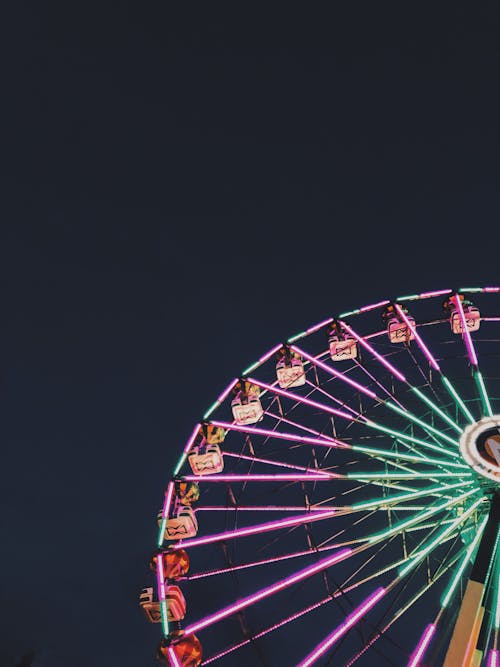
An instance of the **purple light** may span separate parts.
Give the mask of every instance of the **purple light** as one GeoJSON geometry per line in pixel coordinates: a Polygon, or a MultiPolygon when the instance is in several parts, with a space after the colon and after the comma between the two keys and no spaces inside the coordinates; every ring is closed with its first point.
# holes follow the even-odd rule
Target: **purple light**
{"type": "Polygon", "coordinates": [[[469,330],[467,326],[466,320],[462,304],[460,299],[456,294],[454,299],[459,315],[462,327],[462,331],[463,337],[469,358],[470,361],[473,366],[478,366],[478,360],[474,348],[469,330]]]}
{"type": "MultiPolygon", "coordinates": [[[[258,457],[224,451],[224,456],[250,461],[254,463],[262,463],[277,466],[281,468],[287,468],[296,470],[300,470],[304,472],[310,472],[311,469],[302,466],[290,464],[275,460],[269,460],[258,457]]],[[[333,478],[338,476],[322,470],[321,470],[312,469],[312,471],[316,474],[321,474],[326,477],[333,478]]]]}
{"type": "Polygon", "coordinates": [[[331,375],[350,385],[373,399],[377,400],[377,395],[369,389],[345,375],[334,369],[328,365],[295,346],[291,346],[291,349],[295,351],[313,364],[321,368],[331,375]]]}
{"type": "Polygon", "coordinates": [[[500,287],[485,287],[484,290],[484,292],[490,292],[488,293],[496,292],[500,292],[500,287]]]}
{"type": "Polygon", "coordinates": [[[235,474],[198,475],[189,475],[183,476],[184,481],[205,482],[259,482],[304,481],[329,481],[332,477],[343,478],[343,475],[333,475],[327,476],[322,473],[288,473],[283,474],[243,474],[239,475],[235,474]]]}
{"type": "Polygon", "coordinates": [[[399,304],[395,304],[395,308],[398,314],[403,320],[406,325],[410,330],[415,338],[419,346],[433,368],[439,372],[440,372],[440,368],[437,362],[425,344],[416,329],[416,328],[410,321],[399,304]]]}
{"type": "Polygon", "coordinates": [[[370,596],[354,611],[346,618],[344,622],[314,649],[304,660],[299,663],[297,667],[308,667],[314,663],[320,657],[341,637],[371,608],[382,598],[386,591],[386,588],[379,588],[370,596]]]}
{"type": "Polygon", "coordinates": [[[369,311],[377,308],[382,307],[390,303],[388,300],[384,300],[373,304],[366,305],[358,309],[360,313],[369,311]]]}
{"type": "Polygon", "coordinates": [[[324,570],[343,559],[352,552],[350,549],[345,549],[327,558],[292,575],[247,597],[242,599],[231,605],[185,628],[185,633],[190,634],[196,632],[225,618],[257,602],[278,592],[315,574],[324,570]]]}
{"type": "Polygon", "coordinates": [[[436,624],[429,624],[426,628],[416,648],[411,657],[407,667],[417,667],[436,629],[436,624]]]}
{"type": "Polygon", "coordinates": [[[400,372],[381,355],[373,349],[371,345],[364,339],[356,333],[355,333],[353,329],[344,322],[340,321],[341,326],[351,335],[381,363],[396,377],[402,382],[406,382],[405,376],[400,372]]]}
{"type": "Polygon", "coordinates": [[[266,390],[277,394],[294,401],[303,403],[315,408],[352,421],[352,415],[342,411],[329,407],[293,393],[281,389],[276,386],[272,386],[252,378],[247,379],[252,383],[266,390]]]}
{"type": "Polygon", "coordinates": [[[227,430],[233,430],[250,434],[261,435],[266,437],[282,439],[305,444],[310,444],[331,447],[345,448],[350,448],[348,445],[328,436],[321,436],[321,438],[314,438],[264,429],[257,427],[240,426],[234,423],[233,424],[219,421],[211,421],[212,425],[221,427],[227,430]]]}
{"type": "Polygon", "coordinates": [[[498,650],[494,649],[491,649],[488,658],[488,663],[487,667],[498,667],[499,661],[499,654],[498,650]]]}
{"type": "Polygon", "coordinates": [[[426,292],[424,292],[419,295],[419,298],[427,298],[439,296],[448,294],[452,291],[449,289],[443,289],[445,290],[441,290],[426,292]]]}
{"type": "Polygon", "coordinates": [[[178,660],[174,650],[173,647],[169,647],[168,652],[169,658],[173,667],[182,667],[181,663],[178,660]]]}
{"type": "MultiPolygon", "coordinates": [[[[209,506],[205,506],[197,507],[196,512],[209,511],[235,511],[239,512],[250,511],[254,512],[261,511],[279,512],[292,511],[300,511],[304,509],[304,506],[297,505],[291,506],[280,506],[276,505],[262,506],[209,506]]],[[[338,507],[328,506],[323,505],[321,506],[312,506],[307,508],[310,512],[319,511],[325,511],[325,508],[338,510],[338,507]]]]}
{"type": "Polygon", "coordinates": [[[164,504],[162,512],[162,518],[164,519],[168,518],[168,515],[170,507],[174,489],[174,481],[169,482],[165,496],[164,504]]]}
{"type": "Polygon", "coordinates": [[[337,513],[333,510],[315,514],[308,513],[286,519],[278,520],[266,523],[216,534],[184,540],[177,544],[171,545],[173,549],[178,549],[232,539],[289,527],[324,519],[330,518],[337,513]]]}
{"type": "Polygon", "coordinates": [[[306,335],[311,334],[325,326],[329,324],[333,321],[332,317],[329,318],[317,324],[312,326],[308,329],[306,331],[306,335]]]}

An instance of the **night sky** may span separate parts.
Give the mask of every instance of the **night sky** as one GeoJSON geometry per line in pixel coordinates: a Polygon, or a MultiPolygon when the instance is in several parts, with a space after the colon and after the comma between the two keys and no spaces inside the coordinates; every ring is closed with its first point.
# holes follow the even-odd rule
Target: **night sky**
{"type": "Polygon", "coordinates": [[[149,580],[148,564],[157,536],[156,517],[169,475],[194,424],[231,379],[277,342],[327,317],[373,301],[419,291],[499,283],[499,121],[500,11],[497,3],[347,3],[276,5],[147,2],[46,2],[23,0],[6,5],[2,22],[2,220],[0,224],[2,307],[1,401],[3,453],[0,485],[2,545],[0,665],[10,667],[35,650],[34,667],[154,667],[160,627],[148,625],[137,603],[140,590],[149,580]]]}

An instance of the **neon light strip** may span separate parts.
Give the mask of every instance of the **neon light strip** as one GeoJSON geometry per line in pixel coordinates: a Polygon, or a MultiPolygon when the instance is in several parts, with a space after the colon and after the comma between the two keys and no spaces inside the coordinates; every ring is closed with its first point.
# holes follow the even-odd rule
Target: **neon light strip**
{"type": "Polygon", "coordinates": [[[212,405],[205,413],[202,418],[204,420],[209,418],[212,413],[225,399],[236,385],[239,379],[234,379],[226,388],[212,405]]]}
{"type": "Polygon", "coordinates": [[[267,384],[263,382],[252,378],[248,378],[248,381],[266,390],[277,394],[296,402],[302,403],[340,417],[350,420],[352,420],[352,415],[346,412],[341,411],[301,396],[267,384]]]}
{"type": "Polygon", "coordinates": [[[436,628],[435,624],[429,624],[423,634],[414,652],[411,657],[407,667],[417,667],[427,647],[431,640],[436,628]]]}
{"type": "Polygon", "coordinates": [[[447,607],[455,591],[461,577],[481,537],[487,522],[487,516],[482,522],[473,540],[467,549],[465,556],[456,573],[446,591],[441,601],[441,605],[443,608],[447,607]]]}
{"type": "Polygon", "coordinates": [[[453,452],[437,445],[432,444],[420,439],[380,425],[366,418],[365,425],[393,436],[398,439],[403,439],[422,446],[456,458],[460,455],[455,452],[453,452]]]}
{"type": "MultiPolygon", "coordinates": [[[[422,427],[423,429],[431,432],[435,434],[439,437],[445,440],[454,445],[458,446],[458,442],[438,429],[428,424],[417,417],[407,410],[401,408],[397,405],[391,401],[388,401],[384,404],[391,409],[396,412],[422,427]]],[[[461,432],[461,428],[457,430],[461,432]]]]}
{"type": "Polygon", "coordinates": [[[171,503],[174,489],[174,483],[172,480],[168,485],[166,490],[164,503],[162,511],[162,519],[159,531],[158,540],[158,546],[161,547],[163,543],[165,530],[171,503]]]}
{"type": "Polygon", "coordinates": [[[287,342],[292,343],[301,338],[311,334],[323,327],[327,325],[333,321],[333,317],[331,317],[323,321],[296,335],[289,338],[287,342]]]}
{"type": "Polygon", "coordinates": [[[458,432],[461,433],[462,429],[456,424],[457,423],[435,404],[421,391],[416,387],[412,385],[412,391],[432,409],[444,420],[458,432]]]}
{"type": "Polygon", "coordinates": [[[447,461],[448,460],[427,457],[392,451],[390,450],[372,448],[359,445],[353,445],[351,450],[362,452],[374,457],[384,458],[394,458],[407,461],[416,462],[424,464],[433,464],[445,466],[449,466],[466,470],[470,467],[459,463],[447,461]]]}
{"type": "Polygon", "coordinates": [[[438,478],[461,477],[470,477],[474,474],[471,472],[463,473],[459,472],[455,473],[435,471],[427,471],[418,473],[394,472],[387,473],[383,471],[376,473],[347,473],[347,479],[361,480],[378,479],[382,480],[389,479],[408,479],[406,480],[428,479],[433,477],[438,478]]]}
{"type": "Polygon", "coordinates": [[[173,647],[169,647],[168,651],[169,659],[171,662],[171,667],[182,667],[181,663],[178,660],[174,650],[173,647]]]}
{"type": "MultiPolygon", "coordinates": [[[[451,506],[460,502],[466,498],[478,492],[480,488],[476,487],[451,499],[444,503],[435,507],[431,508],[418,516],[408,519],[385,531],[376,534],[368,538],[369,543],[373,543],[390,536],[399,533],[405,529],[428,518],[430,516],[450,507],[451,506]]],[[[464,482],[463,485],[464,487],[472,482],[464,482]]]]}
{"type": "Polygon", "coordinates": [[[435,370],[440,372],[440,368],[438,363],[425,344],[419,333],[418,333],[416,328],[408,318],[399,304],[395,304],[395,310],[411,332],[418,344],[420,348],[431,365],[435,370]]]}
{"type": "Polygon", "coordinates": [[[283,347],[283,343],[279,343],[270,350],[249,367],[243,371],[243,376],[245,376],[249,373],[256,369],[256,368],[262,364],[275,354],[277,351],[283,347]]]}
{"type": "Polygon", "coordinates": [[[237,529],[215,534],[183,540],[176,544],[170,546],[174,549],[184,549],[188,547],[217,542],[223,540],[232,539],[289,527],[296,526],[306,523],[330,518],[337,513],[334,511],[326,511],[322,513],[309,513],[289,518],[237,529]]]}
{"type": "Polygon", "coordinates": [[[166,589],[162,555],[159,553],[156,559],[157,567],[157,576],[158,594],[160,606],[162,626],[164,637],[168,637],[169,633],[168,614],[166,596],[166,589]]]}
{"type": "Polygon", "coordinates": [[[185,446],[182,454],[174,470],[173,476],[175,477],[184,463],[189,452],[198,434],[201,424],[197,423],[194,428],[192,433],[185,446]]]}
{"type": "Polygon", "coordinates": [[[387,300],[385,300],[380,302],[361,307],[357,309],[343,313],[338,318],[343,318],[352,315],[356,315],[361,313],[370,311],[388,304],[391,303],[387,300]]]}
{"type": "Polygon", "coordinates": [[[475,421],[473,416],[449,380],[446,376],[442,375],[441,378],[442,382],[447,390],[463,413],[470,422],[471,424],[475,421]]]}
{"type": "Polygon", "coordinates": [[[380,400],[374,392],[342,373],[334,369],[330,366],[324,363],[317,358],[310,355],[301,349],[295,346],[292,346],[292,350],[296,352],[309,361],[314,365],[319,367],[332,376],[348,384],[354,388],[375,400],[380,400]]]}
{"type": "Polygon", "coordinates": [[[448,294],[452,291],[449,289],[440,290],[427,292],[419,294],[399,297],[395,300],[399,302],[403,301],[423,299],[448,294]]]}
{"type": "Polygon", "coordinates": [[[366,349],[396,377],[402,382],[406,382],[405,376],[400,372],[381,355],[373,349],[373,347],[363,338],[359,335],[349,326],[345,322],[341,320],[339,322],[343,329],[349,333],[352,337],[358,341],[360,345],[366,349]]]}
{"type": "Polygon", "coordinates": [[[350,548],[339,552],[323,560],[269,586],[264,588],[249,596],[223,609],[196,622],[185,628],[185,633],[190,634],[205,628],[233,614],[294,584],[304,580],[316,574],[325,570],[343,559],[351,553],[350,548]]]}
{"type": "Polygon", "coordinates": [[[307,467],[290,464],[280,461],[264,459],[260,457],[246,455],[225,451],[223,453],[224,457],[231,457],[240,460],[247,460],[256,463],[260,463],[277,466],[281,468],[287,468],[297,470],[308,473],[312,472],[316,474],[320,474],[327,478],[336,478],[336,474],[327,472],[323,470],[307,468],[307,467]]]}
{"type": "Polygon", "coordinates": [[[499,663],[499,654],[498,650],[490,650],[490,652],[488,658],[488,663],[487,667],[496,667],[499,663]]]}
{"type": "Polygon", "coordinates": [[[265,437],[282,439],[303,444],[310,444],[331,447],[336,447],[349,449],[350,446],[329,436],[324,436],[324,439],[298,435],[269,430],[256,427],[243,426],[220,421],[212,421],[211,424],[227,429],[241,432],[252,435],[260,435],[265,437]]]}
{"type": "Polygon", "coordinates": [[[313,664],[332,647],[334,643],[350,630],[350,628],[356,624],[358,620],[370,610],[386,593],[386,589],[381,587],[373,593],[354,611],[347,617],[343,623],[326,638],[303,660],[299,663],[297,667],[309,667],[313,664]]]}
{"type": "Polygon", "coordinates": [[[451,532],[459,525],[465,521],[478,507],[479,505],[483,503],[483,498],[479,498],[460,516],[456,519],[443,531],[425,548],[400,571],[400,577],[404,577],[412,569],[438,544],[451,532]]]}
{"type": "Polygon", "coordinates": [[[475,367],[479,366],[478,365],[478,361],[472,341],[469,329],[468,329],[464,312],[462,304],[460,299],[456,295],[453,299],[459,314],[460,319],[462,328],[462,335],[471,364],[475,367]]]}
{"type": "Polygon", "coordinates": [[[490,402],[487,394],[486,389],[483,378],[481,372],[477,369],[474,373],[474,377],[476,381],[480,394],[486,414],[491,417],[493,414],[490,402]]]}
{"type": "Polygon", "coordinates": [[[339,478],[344,478],[344,476],[332,474],[328,476],[322,473],[312,473],[304,474],[300,473],[280,474],[218,474],[212,475],[185,475],[182,479],[186,481],[201,482],[264,482],[315,481],[330,481],[332,477],[339,478]]]}
{"type": "MultiPolygon", "coordinates": [[[[418,491],[405,494],[400,494],[392,497],[390,496],[372,501],[364,501],[359,503],[355,503],[351,506],[354,510],[365,509],[379,505],[389,504],[395,502],[404,502],[407,500],[418,497],[428,495],[433,495],[438,491],[438,495],[442,495],[445,491],[462,486],[461,482],[456,484],[447,486],[441,485],[426,488],[418,491]]],[[[403,508],[397,507],[398,511],[403,508]]]]}

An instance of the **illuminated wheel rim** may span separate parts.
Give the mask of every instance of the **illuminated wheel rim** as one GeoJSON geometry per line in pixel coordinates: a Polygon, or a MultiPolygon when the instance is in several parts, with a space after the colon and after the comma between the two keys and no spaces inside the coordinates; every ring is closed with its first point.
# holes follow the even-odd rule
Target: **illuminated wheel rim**
{"type": "MultiPolygon", "coordinates": [[[[500,287],[436,291],[386,300],[331,317],[275,346],[228,385],[192,430],[167,488],[159,523],[158,555],[184,550],[189,554],[190,572],[168,579],[161,564],[157,569],[157,589],[166,664],[184,665],[175,650],[180,638],[195,636],[203,648],[202,665],[392,665],[443,664],[465,586],[487,519],[500,465],[488,449],[492,473],[484,475],[484,445],[476,446],[478,434],[500,422],[500,287]],[[197,533],[182,540],[165,532],[181,508],[176,490],[180,481],[199,484],[200,498],[188,508],[195,514],[197,533]],[[189,456],[205,446],[206,425],[226,434],[219,446],[224,469],[194,475],[189,456]],[[259,388],[263,417],[254,423],[236,424],[231,401],[242,381],[259,388]],[[305,382],[287,387],[277,382],[276,355],[285,348],[302,362],[305,382]],[[181,621],[168,621],[168,590],[174,584],[182,590],[187,605],[181,621]],[[353,358],[335,358],[333,329],[356,347],[353,358]],[[481,318],[469,328],[466,304],[472,300],[481,318]],[[390,309],[392,320],[380,317],[390,309]],[[393,325],[392,343],[388,335],[391,320],[393,325]]],[[[489,626],[481,633],[482,652],[494,664],[497,654],[498,619],[496,594],[489,594],[489,626]]]]}

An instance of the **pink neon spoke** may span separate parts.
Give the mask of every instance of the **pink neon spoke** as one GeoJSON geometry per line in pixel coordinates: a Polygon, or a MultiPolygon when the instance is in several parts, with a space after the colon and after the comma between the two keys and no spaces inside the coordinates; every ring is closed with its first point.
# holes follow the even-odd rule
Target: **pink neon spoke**
{"type": "Polygon", "coordinates": [[[332,597],[328,596],[291,615],[268,627],[254,635],[249,639],[244,640],[237,644],[232,646],[204,661],[204,665],[211,663],[239,649],[253,641],[260,638],[310,612],[331,601],[332,597]]]}
{"type": "Polygon", "coordinates": [[[472,341],[471,335],[466,323],[466,319],[461,301],[457,294],[454,299],[458,311],[462,327],[462,333],[465,344],[470,361],[473,366],[478,366],[478,361],[472,341]]]}
{"type": "Polygon", "coordinates": [[[306,334],[311,334],[325,326],[329,324],[333,321],[332,317],[329,318],[315,325],[306,330],[306,334]]]}
{"type": "Polygon", "coordinates": [[[487,667],[496,667],[500,664],[499,655],[499,651],[494,649],[491,649],[488,658],[488,663],[487,667]]]}
{"type": "Polygon", "coordinates": [[[416,340],[420,348],[431,365],[434,369],[440,372],[440,368],[438,363],[425,344],[420,335],[417,331],[415,326],[411,323],[407,316],[404,312],[400,305],[395,304],[395,308],[398,314],[412,333],[416,340]]]}
{"type": "Polygon", "coordinates": [[[347,444],[329,436],[321,436],[317,438],[312,438],[307,436],[303,436],[265,429],[257,427],[241,426],[234,423],[230,423],[218,421],[211,421],[211,425],[219,426],[225,429],[241,432],[251,435],[259,435],[271,438],[283,439],[293,442],[331,447],[350,448],[347,444]]]}
{"type": "Polygon", "coordinates": [[[165,498],[162,513],[162,518],[164,519],[168,518],[168,515],[172,499],[174,488],[174,481],[170,481],[167,487],[167,490],[165,494],[165,498]]]}
{"type": "Polygon", "coordinates": [[[411,657],[407,667],[417,667],[420,663],[420,661],[436,629],[436,624],[429,624],[423,634],[414,652],[411,657]]]}
{"type": "Polygon", "coordinates": [[[224,457],[231,457],[244,460],[247,460],[256,463],[263,463],[296,470],[300,470],[304,472],[313,472],[316,474],[320,474],[326,477],[333,477],[336,476],[326,471],[313,469],[302,466],[285,463],[281,461],[271,460],[261,458],[247,455],[224,451],[224,457]]]}
{"type": "Polygon", "coordinates": [[[186,475],[181,478],[186,481],[203,482],[267,482],[310,481],[330,481],[331,477],[338,478],[344,478],[344,475],[339,475],[331,474],[327,476],[323,473],[312,473],[304,474],[300,473],[268,474],[218,474],[212,475],[186,475]]]}
{"type": "Polygon", "coordinates": [[[330,518],[337,513],[333,510],[315,514],[308,513],[286,519],[278,520],[267,523],[237,529],[215,534],[183,540],[179,543],[172,545],[172,549],[178,549],[232,539],[289,527],[320,520],[330,518]]]}
{"type": "Polygon", "coordinates": [[[157,579],[159,598],[160,603],[166,599],[166,593],[165,578],[163,564],[163,560],[161,555],[156,559],[157,565],[157,579]]]}
{"type": "Polygon", "coordinates": [[[248,378],[248,381],[268,391],[290,399],[296,402],[302,403],[329,413],[352,421],[352,416],[348,413],[329,407],[288,391],[281,389],[277,386],[272,386],[258,380],[252,378],[248,378]]]}
{"type": "MultiPolygon", "coordinates": [[[[293,506],[266,505],[267,506],[238,506],[203,506],[197,507],[196,512],[205,511],[235,511],[240,512],[249,511],[256,512],[263,511],[267,512],[290,511],[300,511],[305,509],[304,506],[295,505],[293,506]]],[[[308,511],[325,511],[325,509],[339,510],[338,506],[334,506],[320,505],[322,506],[308,507],[308,511]]]]}
{"type": "Polygon", "coordinates": [[[190,581],[209,576],[219,575],[260,566],[270,564],[314,554],[339,548],[338,545],[332,545],[324,546],[313,550],[308,549],[292,553],[282,554],[282,555],[260,560],[252,561],[238,565],[230,566],[223,568],[215,569],[191,575],[187,577],[190,581]]]}
{"type": "Polygon", "coordinates": [[[233,604],[185,628],[185,633],[190,634],[196,632],[254,604],[259,601],[287,588],[292,585],[323,571],[338,562],[342,560],[351,553],[350,548],[339,552],[323,560],[269,586],[264,588],[249,596],[240,600],[233,604]]]}
{"type": "Polygon", "coordinates": [[[359,335],[348,325],[344,322],[340,321],[341,326],[367,350],[381,363],[396,377],[402,382],[406,382],[406,377],[391,364],[369,344],[366,340],[359,335]]]}
{"type": "Polygon", "coordinates": [[[297,667],[308,667],[313,664],[333,646],[334,643],[350,630],[358,621],[365,614],[381,599],[386,592],[386,588],[379,588],[371,595],[354,611],[347,617],[344,622],[317,646],[297,667]]]}
{"type": "Polygon", "coordinates": [[[182,667],[181,663],[178,660],[174,650],[173,647],[169,647],[168,652],[169,658],[172,664],[172,667],[182,667]]]}
{"type": "Polygon", "coordinates": [[[337,378],[346,383],[373,399],[378,400],[377,395],[372,391],[363,385],[353,380],[349,377],[321,361],[317,358],[310,355],[301,349],[294,345],[290,348],[312,363],[322,369],[329,374],[337,378]]]}

